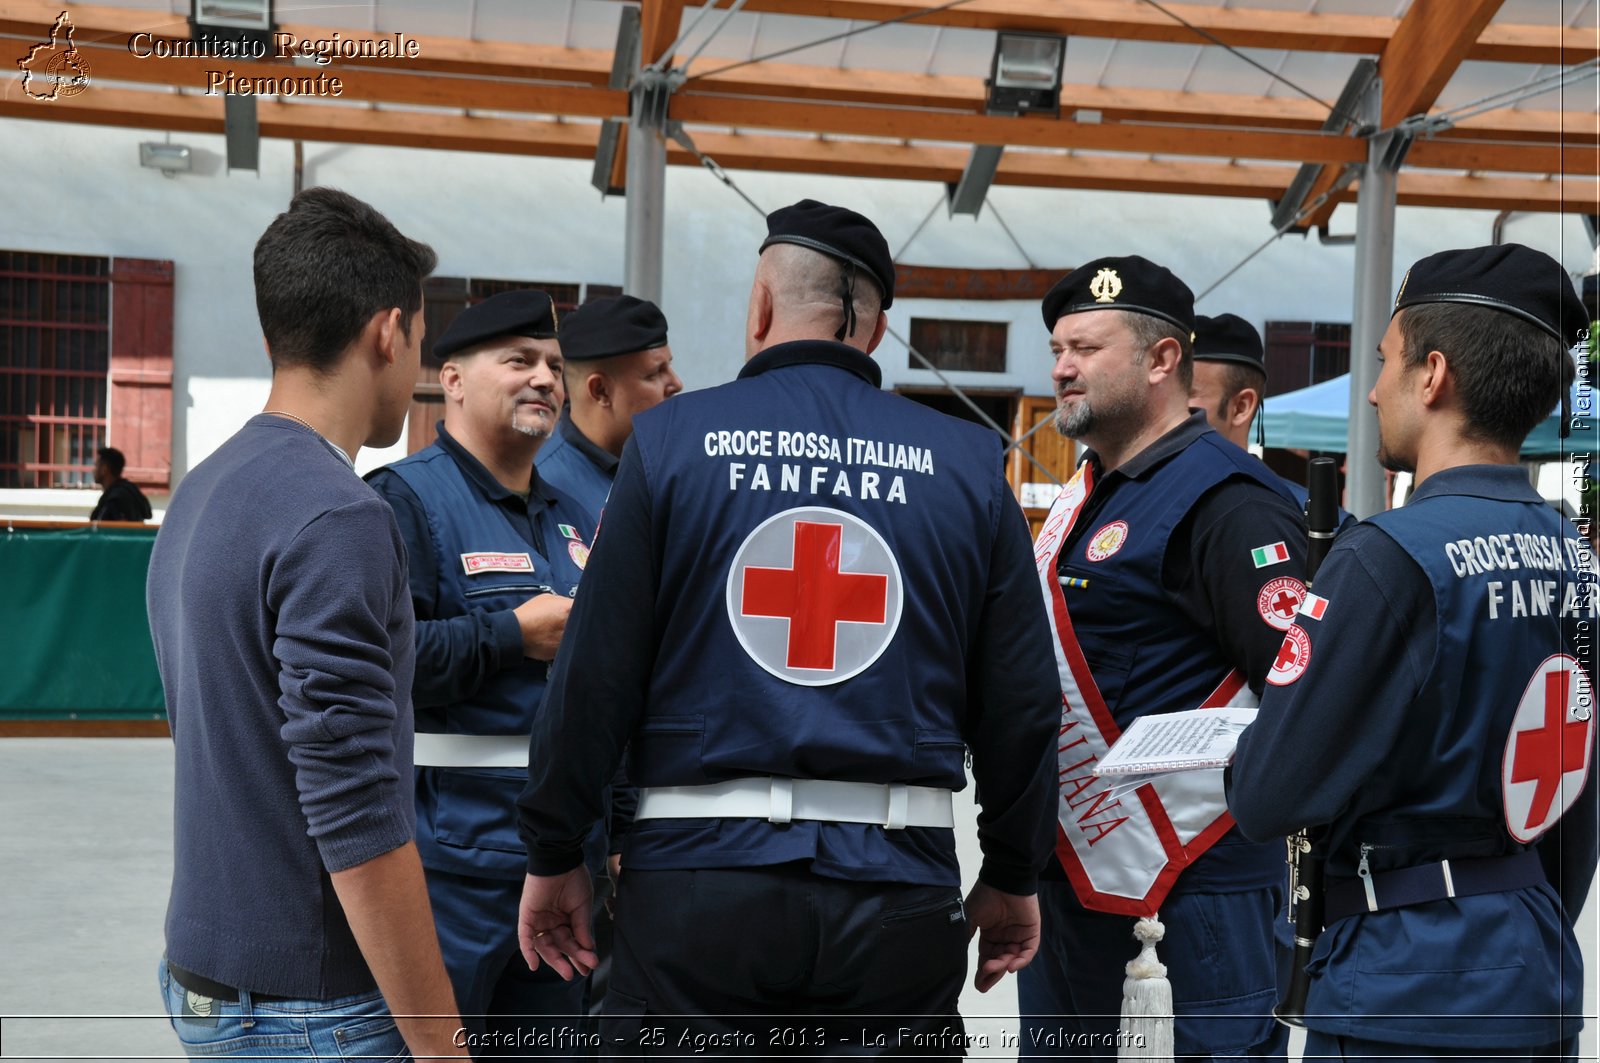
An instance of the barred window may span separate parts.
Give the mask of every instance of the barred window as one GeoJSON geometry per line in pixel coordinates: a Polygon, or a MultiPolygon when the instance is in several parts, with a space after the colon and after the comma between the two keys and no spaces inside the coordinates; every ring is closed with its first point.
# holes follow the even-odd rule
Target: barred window
{"type": "Polygon", "coordinates": [[[0,488],[90,486],[96,453],[106,440],[110,360],[111,261],[102,257],[0,250],[0,426],[0,488]]]}
{"type": "Polygon", "coordinates": [[[1349,371],[1351,325],[1344,323],[1267,321],[1265,329],[1264,343],[1268,378],[1267,397],[1280,395],[1331,379],[1349,371]]]}
{"type": "MultiPolygon", "coordinates": [[[[1003,322],[993,322],[913,318],[911,322],[910,345],[937,368],[946,371],[970,371],[1000,373],[1006,372],[1008,324],[1003,322]]],[[[908,368],[921,369],[926,367],[916,357],[908,352],[908,368]]]]}

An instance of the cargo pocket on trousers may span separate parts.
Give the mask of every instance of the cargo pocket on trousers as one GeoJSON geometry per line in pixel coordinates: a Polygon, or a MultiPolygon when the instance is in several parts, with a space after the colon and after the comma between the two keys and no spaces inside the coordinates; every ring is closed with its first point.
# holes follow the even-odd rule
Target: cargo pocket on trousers
{"type": "Polygon", "coordinates": [[[654,1031],[647,1031],[644,1022],[647,1007],[644,1001],[610,988],[604,998],[597,1026],[600,1039],[599,1054],[606,1058],[642,1057],[648,1053],[647,1039],[654,1037],[654,1031]]]}

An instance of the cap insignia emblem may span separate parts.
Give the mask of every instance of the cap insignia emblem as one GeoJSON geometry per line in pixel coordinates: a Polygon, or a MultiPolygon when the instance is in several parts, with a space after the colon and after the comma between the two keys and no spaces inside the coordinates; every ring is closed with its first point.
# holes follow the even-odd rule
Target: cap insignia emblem
{"type": "Polygon", "coordinates": [[[1112,303],[1120,293],[1122,289],[1122,283],[1116,270],[1111,268],[1101,268],[1089,284],[1089,290],[1098,303],[1112,303]]]}

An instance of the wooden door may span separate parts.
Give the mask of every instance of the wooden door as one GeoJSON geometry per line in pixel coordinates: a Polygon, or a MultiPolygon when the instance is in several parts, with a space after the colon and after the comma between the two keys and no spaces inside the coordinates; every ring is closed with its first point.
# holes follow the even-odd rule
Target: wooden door
{"type": "Polygon", "coordinates": [[[1012,428],[1013,438],[1024,440],[1010,452],[1007,467],[1008,480],[1022,505],[1032,534],[1036,537],[1059,490],[1058,484],[1064,484],[1074,471],[1077,457],[1075,442],[1059,434],[1051,422],[1056,408],[1056,400],[1050,396],[1022,396],[1017,402],[1017,412],[1012,428]]]}

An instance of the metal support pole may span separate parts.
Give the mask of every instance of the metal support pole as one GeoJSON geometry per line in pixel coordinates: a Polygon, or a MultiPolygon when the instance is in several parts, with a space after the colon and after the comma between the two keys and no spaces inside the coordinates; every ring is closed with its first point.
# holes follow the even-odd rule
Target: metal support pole
{"type": "MultiPolygon", "coordinates": [[[[1389,322],[1391,307],[1397,172],[1394,138],[1403,134],[1387,133],[1370,138],[1368,159],[1359,183],[1355,252],[1347,465],[1347,510],[1361,519],[1385,509],[1386,471],[1377,463],[1378,436],[1376,412],[1366,400],[1377,379],[1379,367],[1375,353],[1389,322]]],[[[1379,79],[1364,100],[1365,115],[1375,128],[1379,123],[1382,83],[1379,79]]]]}
{"type": "Polygon", "coordinates": [[[657,303],[661,302],[666,151],[664,136],[667,105],[671,90],[665,75],[646,69],[635,82],[628,136],[624,289],[628,294],[657,303]]]}

